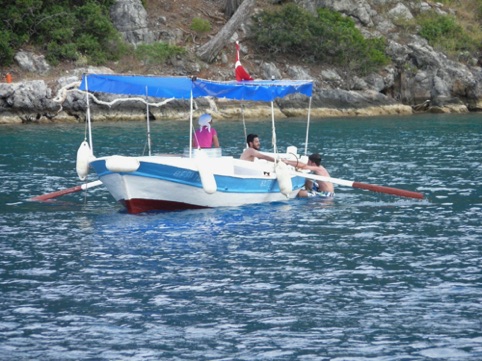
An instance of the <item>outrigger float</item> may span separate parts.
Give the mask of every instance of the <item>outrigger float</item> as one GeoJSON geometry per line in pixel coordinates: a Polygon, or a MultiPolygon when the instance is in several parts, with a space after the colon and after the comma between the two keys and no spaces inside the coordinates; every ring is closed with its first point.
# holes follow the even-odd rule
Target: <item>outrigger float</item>
{"type": "MultiPolygon", "coordinates": [[[[79,89],[86,93],[88,139],[84,140],[78,150],[76,167],[79,178],[84,182],[91,167],[97,173],[99,180],[68,189],[33,198],[32,200],[45,200],[103,184],[113,197],[125,207],[128,213],[223,207],[234,207],[252,204],[286,201],[295,198],[304,185],[306,178],[328,181],[345,186],[406,197],[422,199],[422,194],[400,189],[320,176],[297,171],[284,163],[281,159],[299,160],[306,163],[309,131],[311,100],[313,85],[312,80],[261,80],[239,81],[212,81],[196,78],[101,74],[84,74],[79,89]],[[89,97],[92,93],[104,93],[135,97],[164,99],[168,101],[177,99],[190,100],[189,142],[183,154],[151,154],[150,139],[148,130],[148,156],[109,155],[100,157],[95,157],[90,114],[89,97]],[[267,154],[274,158],[275,162],[260,160],[253,162],[242,160],[229,155],[223,155],[221,148],[197,149],[192,147],[194,99],[203,97],[245,101],[271,102],[273,152],[267,154]],[[283,153],[277,149],[274,113],[274,100],[294,94],[302,94],[308,98],[308,112],[304,155],[299,155],[296,147],[291,146],[283,153]]],[[[149,116],[147,116],[147,125],[149,128],[149,116]]]]}

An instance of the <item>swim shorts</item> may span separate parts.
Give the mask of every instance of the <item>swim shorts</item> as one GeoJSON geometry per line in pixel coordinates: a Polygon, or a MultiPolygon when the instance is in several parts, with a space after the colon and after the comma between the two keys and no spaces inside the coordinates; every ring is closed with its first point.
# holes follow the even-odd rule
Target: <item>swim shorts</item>
{"type": "Polygon", "coordinates": [[[335,193],[331,192],[323,191],[319,192],[314,190],[309,190],[311,191],[307,191],[307,196],[310,197],[316,197],[329,198],[333,198],[335,195],[335,193]]]}

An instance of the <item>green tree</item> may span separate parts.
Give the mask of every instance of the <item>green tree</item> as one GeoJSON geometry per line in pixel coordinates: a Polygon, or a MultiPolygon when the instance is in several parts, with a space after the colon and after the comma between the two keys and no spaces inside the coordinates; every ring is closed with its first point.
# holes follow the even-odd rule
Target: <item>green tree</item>
{"type": "Polygon", "coordinates": [[[61,61],[77,60],[80,56],[86,56],[93,64],[101,64],[109,60],[117,60],[125,51],[127,46],[123,42],[111,22],[109,16],[109,9],[115,0],[58,0],[54,2],[47,0],[0,0],[0,5],[3,9],[0,13],[0,49],[2,53],[0,57],[0,65],[11,65],[16,50],[26,44],[33,44],[46,52],[47,59],[54,65],[61,61]]]}
{"type": "Polygon", "coordinates": [[[294,4],[290,3],[273,12],[264,11],[254,17],[254,25],[252,29],[254,35],[255,43],[261,51],[265,51],[273,55],[279,54],[287,56],[294,54],[308,62],[324,62],[344,67],[346,70],[355,71],[366,74],[381,66],[388,64],[389,60],[384,51],[385,45],[383,38],[366,39],[356,27],[354,21],[337,12],[322,8],[318,9],[316,16],[294,4]]]}
{"type": "Polygon", "coordinates": [[[0,6],[2,10],[0,12],[0,34],[2,35],[0,39],[2,53],[0,56],[0,65],[10,65],[13,61],[13,57],[16,49],[28,42],[35,29],[36,16],[40,11],[43,4],[43,0],[16,0],[13,2],[6,0],[0,0],[0,6]]]}
{"type": "Polygon", "coordinates": [[[476,52],[477,50],[481,51],[480,39],[466,32],[453,16],[443,15],[435,13],[429,13],[419,17],[418,22],[420,26],[419,34],[423,37],[428,40],[429,44],[433,46],[449,53],[454,53],[462,51],[476,52]]]}

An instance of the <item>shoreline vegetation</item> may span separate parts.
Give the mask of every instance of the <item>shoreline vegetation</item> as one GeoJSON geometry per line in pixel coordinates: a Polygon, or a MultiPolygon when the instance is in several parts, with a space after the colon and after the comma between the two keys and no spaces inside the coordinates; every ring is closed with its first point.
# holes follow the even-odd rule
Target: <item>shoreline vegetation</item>
{"type": "MultiPolygon", "coordinates": [[[[241,2],[227,1],[222,5],[218,1],[182,0],[170,3],[134,0],[79,3],[70,0],[60,5],[47,2],[31,4],[22,0],[17,0],[8,5],[0,23],[0,69],[0,124],[86,122],[86,96],[73,91],[82,73],[153,74],[196,76],[204,79],[233,80],[234,59],[240,60],[254,79],[312,79],[315,83],[310,116],[316,118],[358,116],[405,115],[424,113],[465,113],[482,111],[482,32],[479,25],[482,18],[482,4],[480,0],[419,2],[393,0],[387,1],[361,0],[355,7],[351,2],[336,2],[317,8],[315,1],[309,1],[301,5],[288,2],[245,0],[241,2]],[[205,9],[204,15],[200,15],[199,8],[205,9]],[[235,44],[240,43],[240,50],[235,50],[235,44]]],[[[209,112],[217,120],[257,119],[271,117],[271,108],[263,104],[234,104],[221,100],[195,100],[196,112],[209,112]]],[[[91,103],[93,121],[145,120],[146,106],[129,102],[122,105],[105,106],[91,103]]],[[[176,101],[160,108],[151,107],[149,116],[151,120],[187,119],[189,111],[189,103],[176,101]]],[[[308,101],[298,98],[275,100],[276,118],[307,116],[308,101]]],[[[112,101],[110,97],[102,95],[101,100],[112,101]]]]}

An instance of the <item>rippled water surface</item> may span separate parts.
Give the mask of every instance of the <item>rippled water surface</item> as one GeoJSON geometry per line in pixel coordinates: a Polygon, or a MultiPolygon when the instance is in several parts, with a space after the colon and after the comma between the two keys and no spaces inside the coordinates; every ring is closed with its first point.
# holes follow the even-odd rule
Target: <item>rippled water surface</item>
{"type": "MultiPolygon", "coordinates": [[[[84,125],[29,125],[0,126],[0,360],[409,360],[482,360],[482,115],[464,115],[312,120],[309,152],[323,151],[325,165],[334,177],[424,192],[426,199],[419,201],[337,186],[335,201],[303,200],[234,208],[128,215],[101,186],[85,193],[72,194],[47,203],[27,202],[29,197],[76,185],[75,154],[84,134],[84,125]]],[[[97,156],[117,154],[142,154],[145,148],[143,123],[94,124],[94,150],[97,156]]],[[[181,125],[169,122],[152,123],[154,152],[181,151],[188,139],[181,125]]],[[[225,154],[239,155],[243,146],[244,131],[241,122],[221,123],[215,123],[225,154]]],[[[293,144],[304,150],[305,130],[303,121],[292,120],[276,125],[280,148],[293,144]]],[[[264,150],[270,150],[270,122],[249,122],[247,131],[259,133],[264,150]]]]}

